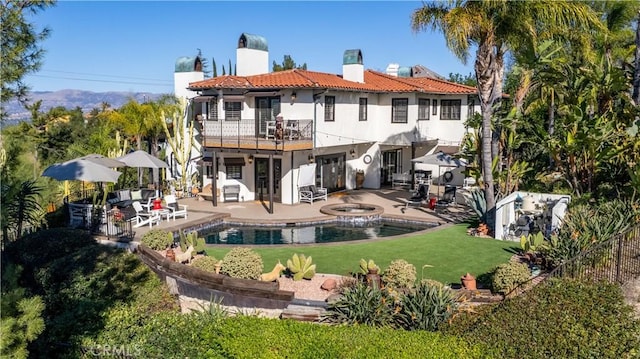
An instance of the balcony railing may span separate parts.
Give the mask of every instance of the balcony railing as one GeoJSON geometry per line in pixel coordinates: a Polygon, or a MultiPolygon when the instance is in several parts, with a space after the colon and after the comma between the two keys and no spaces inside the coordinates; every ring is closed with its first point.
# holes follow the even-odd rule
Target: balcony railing
{"type": "Polygon", "coordinates": [[[203,145],[207,147],[226,148],[272,150],[286,151],[306,149],[311,149],[313,145],[313,120],[301,119],[285,120],[278,124],[274,121],[258,122],[252,119],[234,121],[221,119],[216,121],[208,120],[203,121],[203,145]]]}

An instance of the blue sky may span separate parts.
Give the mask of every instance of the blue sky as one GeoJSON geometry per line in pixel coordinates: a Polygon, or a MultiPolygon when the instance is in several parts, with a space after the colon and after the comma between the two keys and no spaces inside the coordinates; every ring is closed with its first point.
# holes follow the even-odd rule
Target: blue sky
{"type": "Polygon", "coordinates": [[[470,74],[473,70],[473,61],[464,65],[446,47],[442,33],[429,31],[414,33],[410,26],[410,17],[413,11],[421,6],[421,1],[324,1],[320,2],[304,1],[89,1],[59,1],[54,7],[48,8],[30,18],[37,28],[48,26],[52,31],[51,36],[41,44],[46,51],[40,71],[25,78],[25,82],[35,91],[53,91],[63,89],[78,89],[98,92],[109,91],[125,91],[163,93],[173,93],[173,73],[175,62],[180,56],[195,56],[199,48],[210,65],[215,58],[220,76],[224,64],[226,69],[230,60],[234,65],[238,37],[244,32],[264,36],[268,41],[270,69],[273,61],[281,63],[285,54],[290,56],[299,64],[306,63],[309,70],[342,74],[342,55],[346,49],[361,49],[365,68],[383,71],[389,63],[398,63],[402,66],[423,65],[444,76],[450,73],[470,74]]]}

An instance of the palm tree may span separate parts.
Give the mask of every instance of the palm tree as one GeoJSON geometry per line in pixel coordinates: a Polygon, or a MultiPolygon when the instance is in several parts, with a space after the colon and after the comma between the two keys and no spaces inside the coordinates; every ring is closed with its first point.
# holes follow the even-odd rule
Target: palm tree
{"type": "Polygon", "coordinates": [[[566,1],[555,1],[547,0],[533,1],[481,0],[477,1],[461,0],[450,0],[446,2],[431,2],[414,11],[411,22],[414,31],[429,29],[442,31],[448,47],[465,64],[471,48],[476,46],[476,53],[474,66],[481,106],[482,118],[482,148],[481,165],[488,213],[487,220],[489,228],[493,229],[495,225],[495,191],[492,170],[492,158],[496,153],[497,147],[491,145],[496,141],[491,125],[494,114],[494,106],[503,96],[504,60],[509,51],[516,52],[532,48],[536,39],[567,34],[569,28],[573,31],[585,31],[593,27],[601,27],[598,17],[586,3],[566,1]]]}
{"type": "Polygon", "coordinates": [[[2,230],[4,240],[8,240],[9,229],[14,229],[16,234],[16,239],[22,235],[24,225],[27,224],[33,227],[39,226],[42,221],[42,210],[38,200],[40,198],[42,187],[36,184],[36,180],[28,180],[23,182],[19,182],[3,183],[1,187],[2,211],[2,230]]]}

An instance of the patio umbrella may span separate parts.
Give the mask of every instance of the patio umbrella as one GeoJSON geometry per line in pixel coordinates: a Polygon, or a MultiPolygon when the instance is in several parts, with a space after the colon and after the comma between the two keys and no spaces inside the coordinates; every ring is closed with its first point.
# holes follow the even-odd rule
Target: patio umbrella
{"type": "Polygon", "coordinates": [[[43,171],[42,176],[53,178],[60,181],[67,180],[77,180],[89,182],[116,182],[121,174],[121,173],[105,166],[86,159],[78,158],[61,163],[54,164],[48,167],[43,171]]]}
{"type": "Polygon", "coordinates": [[[111,168],[119,168],[127,166],[125,163],[99,154],[88,154],[77,159],[82,159],[86,160],[111,168]]]}
{"type": "MultiPolygon", "coordinates": [[[[441,167],[463,167],[467,165],[467,161],[463,159],[456,158],[441,151],[431,154],[424,155],[413,159],[412,158],[411,162],[420,163],[438,166],[438,171],[439,185],[441,185],[440,181],[441,171],[441,167]]],[[[438,188],[438,198],[440,194],[440,188],[438,188]]]]}
{"type": "MultiPolygon", "coordinates": [[[[169,166],[166,162],[161,160],[156,157],[151,155],[146,152],[141,150],[137,150],[115,159],[119,161],[125,163],[128,167],[157,169],[162,168],[168,168],[169,166]]],[[[141,179],[139,175],[138,179],[139,181],[139,185],[141,185],[141,179]]],[[[153,178],[155,179],[157,185],[157,178],[153,178]]],[[[153,177],[157,177],[155,173],[153,177]]]]}
{"type": "Polygon", "coordinates": [[[168,168],[169,166],[167,163],[151,155],[146,152],[141,150],[137,150],[115,159],[119,161],[125,163],[128,167],[147,168],[168,168]]]}

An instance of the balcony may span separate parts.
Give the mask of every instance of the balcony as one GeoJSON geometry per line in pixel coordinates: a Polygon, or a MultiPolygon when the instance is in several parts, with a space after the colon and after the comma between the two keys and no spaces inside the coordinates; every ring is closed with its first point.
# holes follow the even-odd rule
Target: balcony
{"type": "Polygon", "coordinates": [[[253,119],[233,120],[225,120],[221,119],[216,121],[208,120],[201,121],[203,130],[202,142],[205,147],[224,149],[269,150],[276,151],[288,151],[313,149],[313,120],[286,120],[279,124],[274,121],[267,121],[260,123],[253,119]]]}

